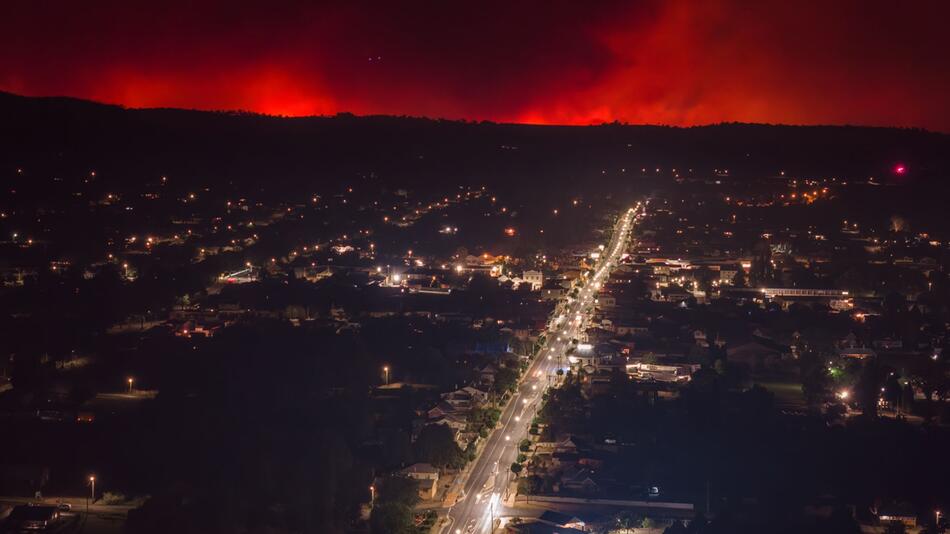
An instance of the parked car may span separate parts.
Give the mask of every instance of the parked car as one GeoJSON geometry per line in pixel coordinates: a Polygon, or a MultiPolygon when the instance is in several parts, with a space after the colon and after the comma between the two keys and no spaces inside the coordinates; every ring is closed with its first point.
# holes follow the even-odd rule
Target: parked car
{"type": "Polygon", "coordinates": [[[12,511],[8,517],[5,526],[8,530],[44,530],[49,528],[56,524],[60,518],[60,512],[57,506],[38,505],[31,504],[16,506],[12,511]]]}

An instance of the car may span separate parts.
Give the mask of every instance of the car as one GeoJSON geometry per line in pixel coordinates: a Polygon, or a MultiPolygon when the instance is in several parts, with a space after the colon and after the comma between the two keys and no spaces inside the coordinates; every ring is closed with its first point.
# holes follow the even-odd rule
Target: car
{"type": "Polygon", "coordinates": [[[14,507],[7,519],[5,526],[8,530],[19,531],[25,530],[30,531],[41,530],[45,530],[56,525],[60,521],[59,510],[55,507],[34,503],[14,507]]]}
{"type": "Polygon", "coordinates": [[[70,512],[72,511],[72,507],[70,503],[61,502],[57,504],[57,507],[60,512],[70,512]]]}

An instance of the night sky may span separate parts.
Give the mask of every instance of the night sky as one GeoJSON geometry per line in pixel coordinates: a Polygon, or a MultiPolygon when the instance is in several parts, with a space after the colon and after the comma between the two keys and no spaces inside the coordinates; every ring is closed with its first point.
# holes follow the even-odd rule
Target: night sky
{"type": "Polygon", "coordinates": [[[860,124],[921,127],[950,132],[950,1],[848,1],[722,0],[616,2],[563,1],[433,2],[285,2],[85,1],[6,0],[0,16],[0,89],[26,95],[65,95],[130,106],[244,110],[287,115],[332,114],[340,111],[537,123],[589,124],[610,121],[688,125],[730,121],[806,124],[860,124]]]}

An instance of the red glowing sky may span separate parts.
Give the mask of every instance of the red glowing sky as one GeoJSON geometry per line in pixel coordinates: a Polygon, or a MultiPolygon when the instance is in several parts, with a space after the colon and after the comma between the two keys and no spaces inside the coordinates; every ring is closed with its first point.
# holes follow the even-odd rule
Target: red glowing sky
{"type": "Polygon", "coordinates": [[[950,132],[950,55],[944,27],[950,15],[950,3],[940,0],[901,2],[873,0],[648,0],[635,2],[537,1],[408,1],[391,3],[278,1],[267,2],[94,0],[85,1],[9,0],[0,19],[0,89],[27,95],[65,95],[131,106],[245,110],[284,115],[332,114],[340,111],[539,123],[589,124],[610,121],[687,125],[732,121],[807,124],[859,124],[920,127],[950,132]]]}

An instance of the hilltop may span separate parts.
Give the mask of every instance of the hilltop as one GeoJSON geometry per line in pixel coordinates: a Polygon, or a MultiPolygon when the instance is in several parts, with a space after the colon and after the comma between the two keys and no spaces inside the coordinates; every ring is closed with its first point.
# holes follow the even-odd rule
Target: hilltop
{"type": "Polygon", "coordinates": [[[799,176],[839,176],[852,179],[886,178],[895,163],[908,165],[907,181],[945,177],[950,166],[950,136],[921,130],[871,127],[726,124],[685,128],[612,124],[596,126],[545,126],[467,122],[405,117],[339,115],[328,117],[284,118],[237,112],[213,112],[173,109],[131,109],[68,98],[36,98],[0,93],[0,167],[30,167],[33,173],[68,175],[96,168],[105,181],[111,177],[126,185],[170,174],[199,184],[304,188],[368,177],[378,178],[391,187],[442,182],[571,186],[576,181],[602,176],[613,187],[617,180],[640,177],[642,168],[668,175],[674,167],[705,173],[727,168],[733,177],[777,175],[780,170],[799,176]]]}

